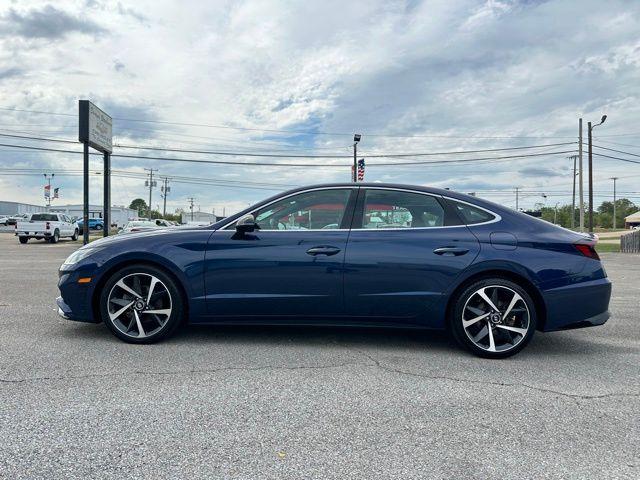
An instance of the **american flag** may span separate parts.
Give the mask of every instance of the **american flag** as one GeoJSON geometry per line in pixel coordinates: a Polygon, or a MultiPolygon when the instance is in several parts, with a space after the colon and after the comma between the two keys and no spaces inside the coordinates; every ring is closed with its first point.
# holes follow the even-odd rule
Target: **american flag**
{"type": "Polygon", "coordinates": [[[46,198],[50,198],[50,185],[45,185],[44,188],[44,197],[46,198]]]}
{"type": "Polygon", "coordinates": [[[364,180],[365,168],[365,161],[364,159],[360,159],[357,163],[357,179],[358,181],[362,181],[364,180]]]}

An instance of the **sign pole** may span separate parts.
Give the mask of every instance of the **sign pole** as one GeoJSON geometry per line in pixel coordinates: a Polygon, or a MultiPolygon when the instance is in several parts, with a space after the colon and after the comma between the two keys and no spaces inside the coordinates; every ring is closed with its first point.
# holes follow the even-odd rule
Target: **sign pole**
{"type": "Polygon", "coordinates": [[[112,118],[88,100],[79,100],[79,141],[83,143],[84,147],[83,191],[83,241],[85,245],[89,242],[89,146],[103,153],[104,163],[103,219],[103,236],[108,236],[111,222],[110,217],[110,158],[113,147],[112,140],[112,118]]]}
{"type": "Polygon", "coordinates": [[[85,245],[89,243],[89,147],[88,142],[84,142],[84,151],[83,184],[83,244],[85,245]]]}
{"type": "Polygon", "coordinates": [[[110,208],[111,201],[110,196],[110,153],[106,151],[104,153],[104,173],[103,196],[103,237],[109,236],[110,227],[111,223],[110,208]]]}

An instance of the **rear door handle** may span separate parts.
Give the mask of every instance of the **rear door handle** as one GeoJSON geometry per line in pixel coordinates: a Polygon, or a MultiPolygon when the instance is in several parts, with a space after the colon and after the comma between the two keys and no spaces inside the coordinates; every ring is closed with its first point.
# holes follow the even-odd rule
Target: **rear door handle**
{"type": "Polygon", "coordinates": [[[469,250],[464,248],[458,247],[441,247],[434,250],[435,254],[446,256],[458,256],[463,255],[469,252],[469,250]]]}
{"type": "Polygon", "coordinates": [[[317,246],[307,249],[306,253],[313,256],[322,255],[330,256],[338,254],[342,250],[338,248],[331,246],[317,246]]]}

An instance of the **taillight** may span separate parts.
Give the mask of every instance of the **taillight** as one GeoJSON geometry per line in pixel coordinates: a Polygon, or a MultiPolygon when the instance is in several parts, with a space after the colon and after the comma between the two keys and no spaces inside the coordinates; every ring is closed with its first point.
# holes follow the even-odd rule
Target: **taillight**
{"type": "Polygon", "coordinates": [[[48,222],[46,222],[46,224],[45,228],[48,230],[50,229],[50,223],[48,222]]]}
{"type": "Polygon", "coordinates": [[[574,246],[581,254],[585,256],[596,260],[600,260],[599,256],[595,249],[594,245],[579,243],[574,244],[574,246]]]}

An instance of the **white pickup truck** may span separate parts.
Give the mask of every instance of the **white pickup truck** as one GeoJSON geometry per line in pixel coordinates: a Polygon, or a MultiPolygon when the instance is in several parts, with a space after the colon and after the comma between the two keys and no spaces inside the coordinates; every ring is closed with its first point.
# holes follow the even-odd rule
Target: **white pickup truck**
{"type": "Polygon", "coordinates": [[[31,215],[30,219],[25,221],[20,221],[16,224],[15,233],[18,237],[21,244],[26,244],[30,238],[43,239],[51,243],[55,243],[61,238],[68,237],[72,240],[77,240],[78,236],[78,226],[76,222],[71,220],[68,216],[61,213],[36,213],[31,215]]]}

